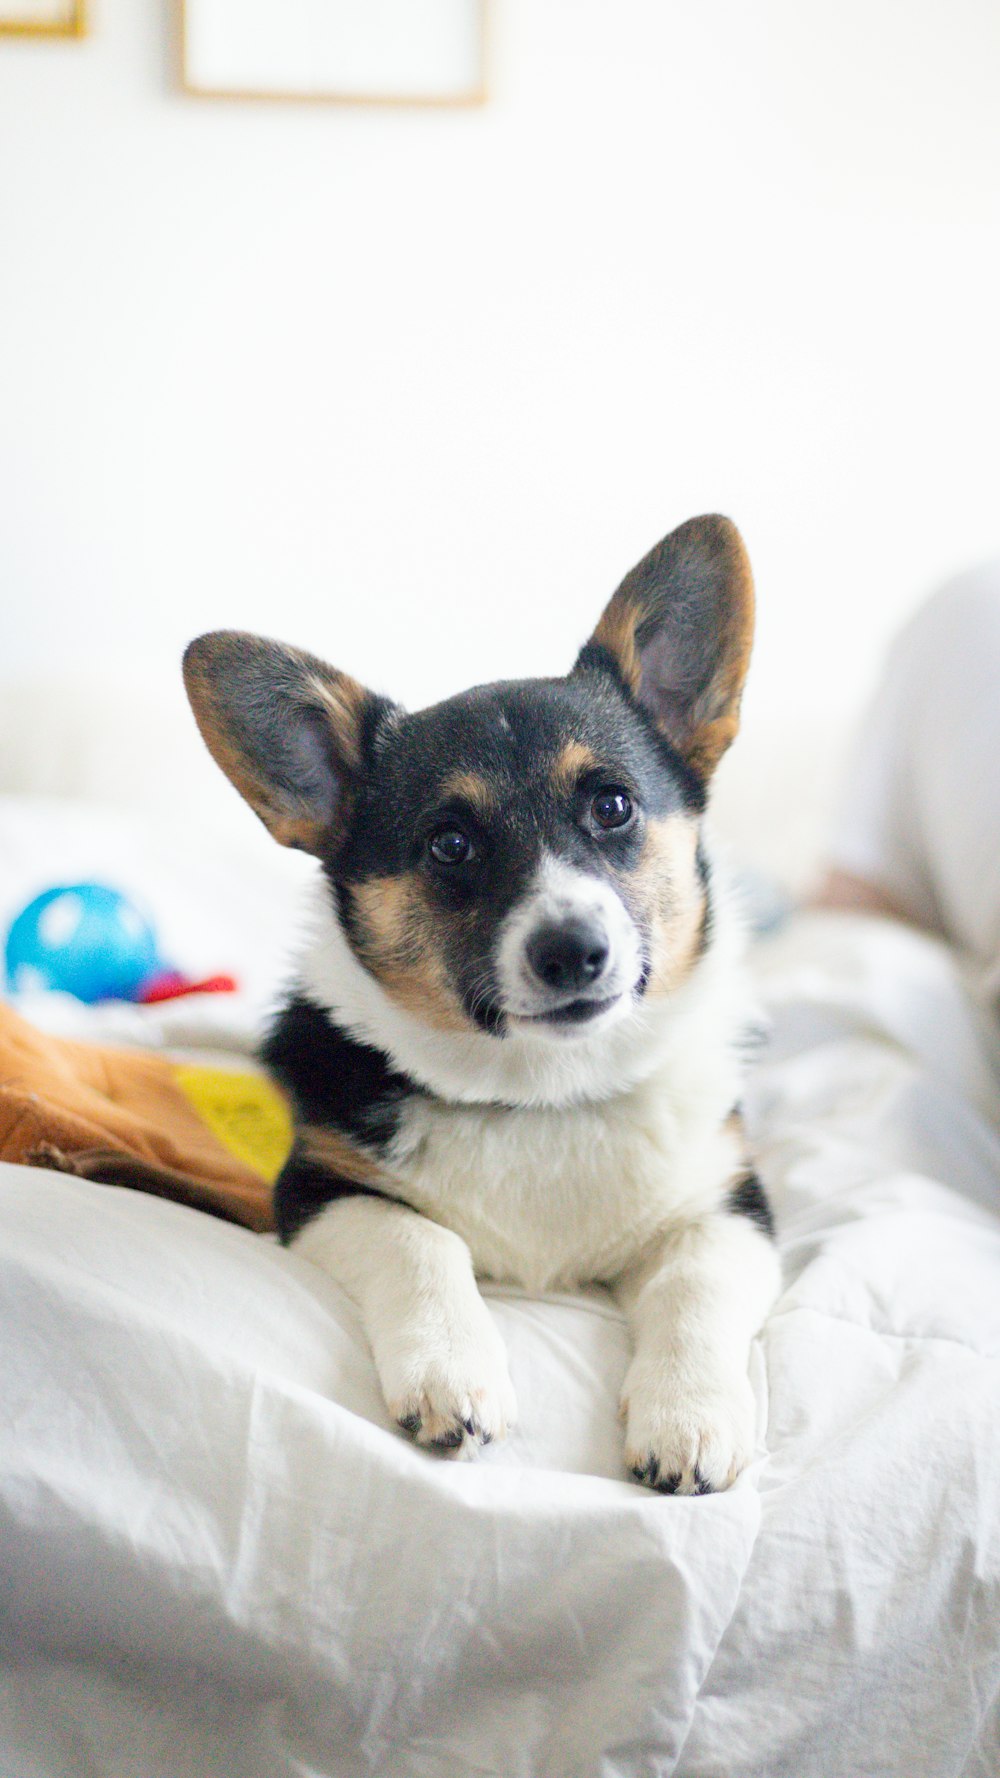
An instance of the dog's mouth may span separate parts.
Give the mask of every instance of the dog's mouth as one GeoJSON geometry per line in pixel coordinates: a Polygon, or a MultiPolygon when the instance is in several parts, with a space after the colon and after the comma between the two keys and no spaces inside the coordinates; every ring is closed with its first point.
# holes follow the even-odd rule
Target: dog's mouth
{"type": "Polygon", "coordinates": [[[484,1001],[480,998],[466,1009],[479,1029],[493,1036],[501,1036],[510,1028],[525,1030],[569,1033],[586,1028],[622,1004],[624,996],[620,991],[612,996],[598,999],[579,997],[556,1006],[536,1011],[507,1006],[497,1000],[484,1001]]]}
{"type": "Polygon", "coordinates": [[[579,1027],[592,1022],[618,1005],[622,997],[619,993],[602,999],[578,998],[558,1006],[534,1013],[520,1013],[515,1015],[519,1023],[536,1028],[549,1027],[557,1029],[564,1027],[579,1027]]]}

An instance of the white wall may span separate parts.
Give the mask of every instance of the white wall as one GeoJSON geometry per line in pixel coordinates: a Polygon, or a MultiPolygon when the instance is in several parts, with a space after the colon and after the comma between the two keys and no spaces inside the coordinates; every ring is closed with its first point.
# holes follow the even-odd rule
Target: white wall
{"type": "Polygon", "coordinates": [[[83,45],[0,41],[0,678],[88,672],[96,660],[137,682],[168,673],[188,636],[223,623],[285,634],[415,704],[477,679],[563,667],[626,566],[667,528],[695,511],[723,508],[743,526],[757,569],[762,617],[749,716],[851,708],[894,621],[937,576],[999,549],[1000,7],[977,0],[494,0],[494,100],[481,114],[390,113],[197,101],[173,90],[173,9],[152,0],[95,0],[95,34],[83,45]]]}

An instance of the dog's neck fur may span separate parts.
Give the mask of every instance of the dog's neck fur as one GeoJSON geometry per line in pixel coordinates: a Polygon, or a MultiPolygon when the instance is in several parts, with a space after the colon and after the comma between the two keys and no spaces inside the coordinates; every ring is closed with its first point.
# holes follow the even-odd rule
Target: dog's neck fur
{"type": "Polygon", "coordinates": [[[663,1070],[687,1072],[695,1055],[702,1067],[717,1054],[715,1074],[724,1054],[731,1059],[748,1024],[748,1002],[740,964],[743,946],[742,925],[732,895],[714,879],[711,941],[684,984],[664,999],[640,1001],[630,1013],[599,1033],[558,1043],[523,1029],[501,1037],[471,1030],[461,1034],[432,1029],[394,1001],[356,957],[338,920],[326,879],[318,879],[312,898],[309,938],[299,964],[298,986],[343,1032],[386,1055],[394,1068],[445,1103],[506,1105],[513,1108],[562,1107],[617,1098],[663,1070]]]}

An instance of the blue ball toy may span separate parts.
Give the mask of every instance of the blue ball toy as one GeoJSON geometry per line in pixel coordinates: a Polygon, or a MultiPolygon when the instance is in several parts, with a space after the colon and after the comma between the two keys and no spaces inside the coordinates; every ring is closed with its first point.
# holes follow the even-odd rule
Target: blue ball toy
{"type": "Polygon", "coordinates": [[[88,1003],[111,998],[133,1000],[143,984],[159,967],[155,934],[146,917],[121,893],[97,882],[54,887],[34,898],[14,920],[6,941],[6,975],[9,988],[18,993],[44,988],[65,991],[88,1003]]]}

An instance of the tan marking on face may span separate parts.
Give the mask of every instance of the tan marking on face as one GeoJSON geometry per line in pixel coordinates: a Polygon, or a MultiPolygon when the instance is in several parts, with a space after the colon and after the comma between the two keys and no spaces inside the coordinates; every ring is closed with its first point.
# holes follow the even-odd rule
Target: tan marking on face
{"type": "Polygon", "coordinates": [[[445,780],[441,787],[442,799],[452,798],[462,801],[484,815],[488,814],[497,806],[493,789],[485,779],[471,772],[463,771],[456,771],[445,780]]]}
{"type": "Polygon", "coordinates": [[[315,1125],[302,1125],[296,1131],[297,1147],[306,1158],[326,1168],[332,1175],[358,1185],[376,1187],[386,1184],[388,1175],[371,1154],[354,1144],[346,1134],[334,1127],[315,1125]]]}
{"type": "Polygon", "coordinates": [[[550,768],[550,777],[553,787],[560,796],[571,793],[586,772],[594,770],[599,763],[596,756],[589,747],[575,740],[569,742],[563,747],[550,768]]]}
{"type": "Polygon", "coordinates": [[[360,933],[359,949],[364,963],[394,1000],[424,1023],[436,1029],[467,1034],[471,1025],[449,980],[440,944],[442,914],[428,902],[424,886],[414,872],[398,876],[370,879],[350,891],[360,933]]]}
{"type": "Polygon", "coordinates": [[[688,975],[700,953],[707,899],[696,865],[698,830],[696,821],[679,814],[648,823],[641,862],[629,878],[629,892],[639,905],[639,912],[650,928],[651,966],[647,993],[653,997],[671,993],[688,975]]]}

